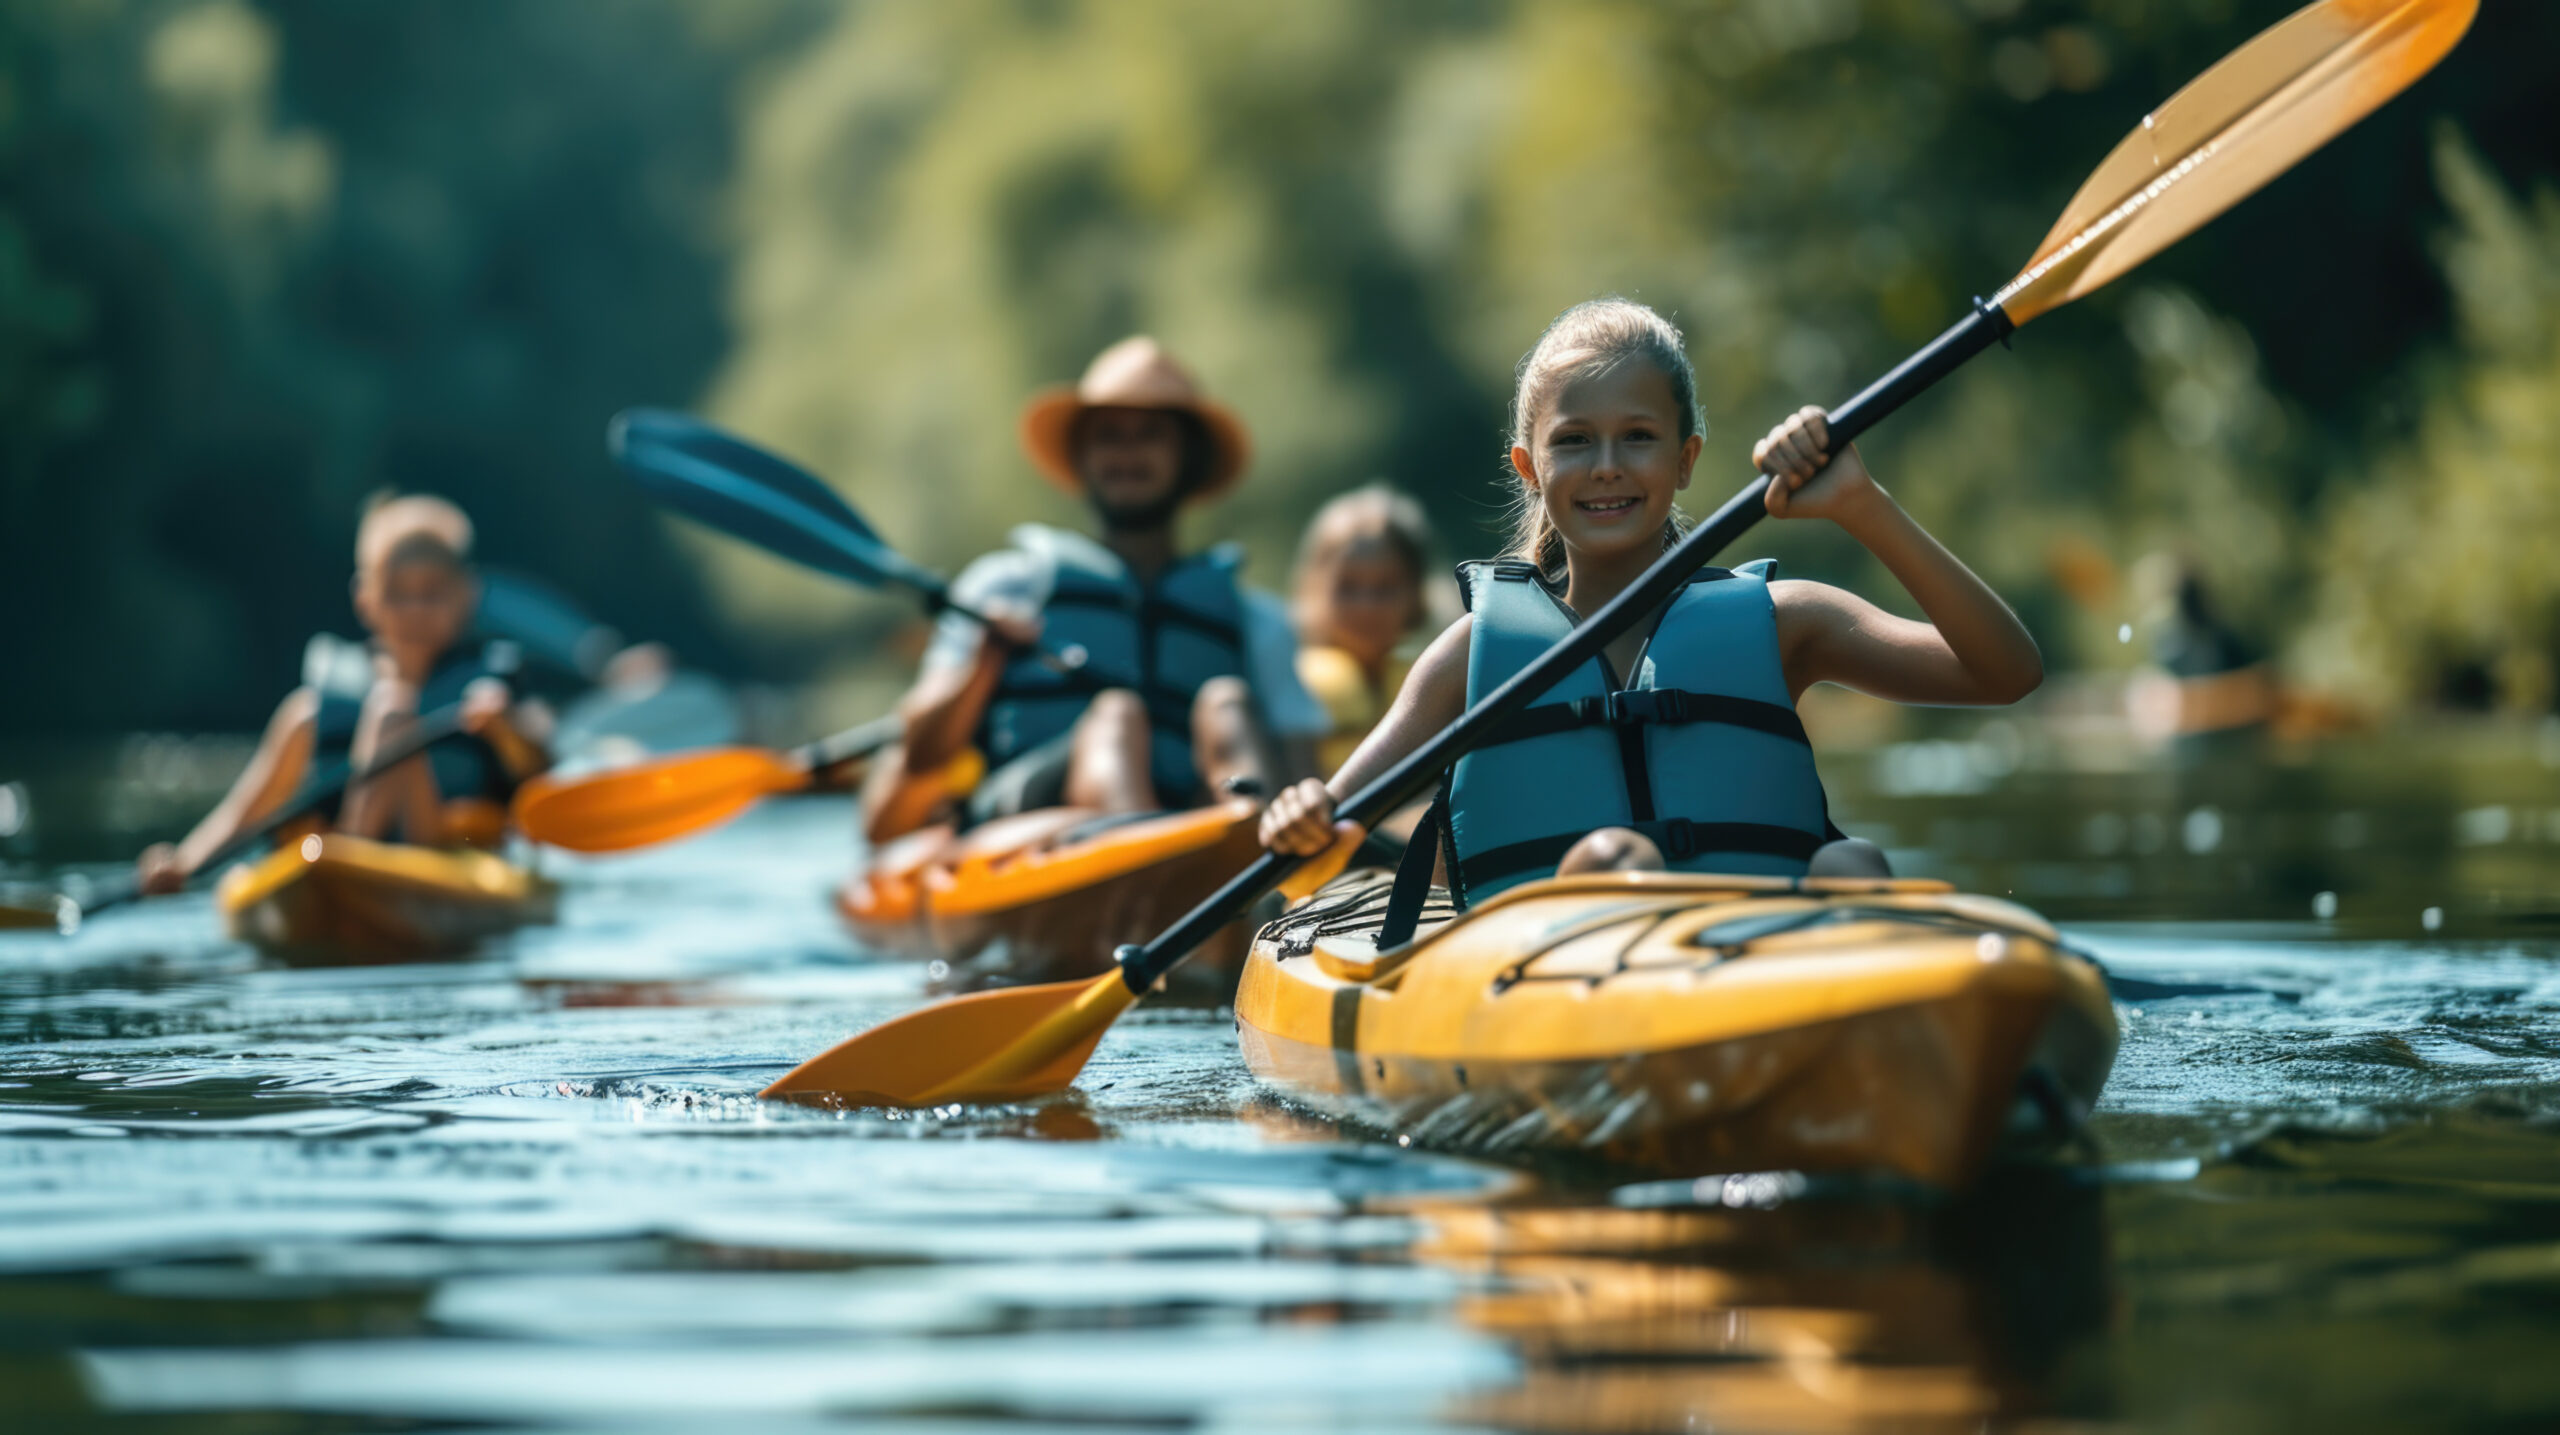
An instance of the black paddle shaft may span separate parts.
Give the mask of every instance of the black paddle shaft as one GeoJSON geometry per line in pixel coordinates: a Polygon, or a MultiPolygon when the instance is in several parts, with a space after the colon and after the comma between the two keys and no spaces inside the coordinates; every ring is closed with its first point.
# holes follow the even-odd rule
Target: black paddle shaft
{"type": "Polygon", "coordinates": [[[814,772],[859,758],[870,756],[904,737],[904,719],[900,714],[892,713],[791,750],[789,755],[807,769],[814,772]]]}
{"type": "MultiPolygon", "coordinates": [[[[1709,560],[1740,537],[1764,515],[1768,475],[1758,475],[1622,592],[1537,659],[1339,807],[1336,816],[1368,828],[1421,794],[1447,766],[1479,744],[1492,729],[1526,707],[1671,598],[1709,560]]],[[[1977,301],[1975,311],[1828,416],[1828,445],[1834,452],[2014,330],[2012,323],[1997,306],[1977,301]]],[[[1142,993],[1307,859],[1268,851],[1166,931],[1145,945],[1123,945],[1115,955],[1124,980],[1133,992],[1142,993]]]]}

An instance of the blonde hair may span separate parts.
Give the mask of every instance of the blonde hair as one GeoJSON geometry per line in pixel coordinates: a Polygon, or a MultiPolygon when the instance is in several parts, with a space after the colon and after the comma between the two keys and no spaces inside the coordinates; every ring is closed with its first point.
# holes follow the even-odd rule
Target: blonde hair
{"type": "Polygon", "coordinates": [[[441,555],[457,566],[468,565],[475,536],[473,525],[460,508],[442,497],[420,494],[398,495],[386,489],[371,496],[359,523],[355,557],[360,571],[374,568],[394,557],[441,555]]]}
{"type": "MultiPolygon", "coordinates": [[[[1653,363],[1671,383],[1683,441],[1706,431],[1693,367],[1686,354],[1682,331],[1652,307],[1616,295],[1576,304],[1554,319],[1518,366],[1511,416],[1510,447],[1529,449],[1540,414],[1565,384],[1608,372],[1631,358],[1653,363]]],[[[1552,579],[1563,575],[1564,549],[1533,489],[1515,474],[1512,534],[1506,556],[1531,562],[1552,579]]],[[[1687,530],[1688,518],[1676,508],[1662,538],[1667,550],[1687,530]]]]}
{"type": "Polygon", "coordinates": [[[1322,586],[1354,547],[1367,540],[1381,541],[1409,566],[1414,578],[1414,600],[1404,628],[1408,633],[1424,621],[1429,607],[1425,590],[1430,566],[1430,527],[1417,501],[1384,482],[1373,482],[1335,497],[1318,510],[1304,535],[1292,570],[1291,616],[1302,642],[1315,642],[1322,586]]]}

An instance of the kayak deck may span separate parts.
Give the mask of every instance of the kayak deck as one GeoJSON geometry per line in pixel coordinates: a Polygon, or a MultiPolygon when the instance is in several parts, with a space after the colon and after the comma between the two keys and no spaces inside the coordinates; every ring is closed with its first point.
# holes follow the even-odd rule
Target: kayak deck
{"type": "Polygon", "coordinates": [[[387,843],[334,833],[311,835],[224,875],[215,899],[230,934],[294,965],[337,965],[404,961],[460,955],[485,939],[555,917],[557,885],[490,852],[471,849],[442,850],[387,843]]]}
{"type": "MultiPolygon", "coordinates": [[[[928,829],[886,845],[838,891],[838,907],[864,945],[898,955],[948,962],[961,986],[989,980],[1048,981],[1096,974],[1109,968],[1114,950],[1169,925],[1259,855],[1255,804],[1239,801],[1185,812],[1108,817],[1073,809],[1046,810],[1005,818],[956,836],[947,828],[928,829]]],[[[1195,967],[1231,975],[1245,948],[1245,928],[1239,922],[1205,947],[1195,967]]]]}
{"type": "Polygon", "coordinates": [[[2118,1033],[2100,971],[2026,908],[1924,882],[1609,873],[1528,883],[1458,915],[1441,903],[1417,941],[1383,955],[1374,948],[1388,879],[1366,872],[1335,882],[1257,936],[1235,1004],[1245,1060],[1257,1076],[1315,1105],[1434,1145],[1489,1154],[1574,1150],[1671,1176],[1769,1170],[1888,1171],[1932,1187],[1962,1187],[2003,1147],[2060,1139],[2087,1114],[2112,1062],[2118,1033]]]}

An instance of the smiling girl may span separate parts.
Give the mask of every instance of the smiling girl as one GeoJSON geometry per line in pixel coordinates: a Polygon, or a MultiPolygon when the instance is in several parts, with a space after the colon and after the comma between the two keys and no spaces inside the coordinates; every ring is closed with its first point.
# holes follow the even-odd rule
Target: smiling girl
{"type": "MultiPolygon", "coordinates": [[[[1892,501],[1851,446],[1830,452],[1823,413],[1809,406],[1778,425],[1754,449],[1773,517],[1836,522],[1894,574],[1929,620],[1907,621],[1829,584],[1773,578],[1768,561],[1708,570],[1455,765],[1441,794],[1448,885],[1461,905],[1552,872],[1658,869],[1776,875],[1883,875],[1882,854],[1834,829],[1795,702],[1808,686],[1827,681],[1898,702],[1992,706],[2017,701],[2042,681],[2035,642],[1998,596],[1892,501]]],[[[1293,785],[1265,811],[1261,837],[1271,849],[1310,856],[1336,840],[1335,804],[1379,776],[1630,585],[1676,540],[1681,524],[1675,496],[1688,486],[1704,440],[1695,379],[1678,330],[1648,306],[1610,298],[1575,306],[1552,323],[1518,369],[1510,457],[1520,515],[1510,553],[1460,570],[1469,611],[1426,648],[1386,717],[1330,781],[1293,785]]]]}

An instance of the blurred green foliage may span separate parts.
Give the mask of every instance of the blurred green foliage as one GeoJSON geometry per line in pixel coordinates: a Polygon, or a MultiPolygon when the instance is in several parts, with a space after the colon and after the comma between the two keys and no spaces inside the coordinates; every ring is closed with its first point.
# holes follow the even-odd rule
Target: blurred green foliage
{"type": "MultiPolygon", "coordinates": [[[[452,492],[481,517],[488,554],[568,585],[625,628],[670,635],[708,666],[793,677],[873,663],[903,611],[654,520],[603,466],[601,420],[629,402],[691,403],[820,469],[920,557],[957,565],[1023,518],[1074,519],[1013,447],[1020,401],[1130,330],[1158,332],[1253,423],[1262,453],[1244,491],[1197,521],[1198,537],[1240,537],[1276,584],[1303,518],[1332,491],[1382,475],[1424,496],[1458,556],[1498,531],[1509,370],[1556,310],[1607,291],[1650,300],[1688,329],[1712,426],[1695,509],[1743,478],[1750,440],[1796,403],[1837,401],[2008,278],[2087,170],[2152,103],[2291,6],[2283,0],[1427,0],[1248,7],[1169,0],[946,0],[940,4],[238,0],[23,0],[0,15],[0,555],[0,672],[52,679],[0,725],[249,722],[287,681],[302,632],[343,621],[344,545],[361,495],[383,482],[452,492]]],[[[2233,624],[2295,673],[2384,709],[2445,696],[2547,707],[2560,614],[2548,519],[2560,456],[2560,224],[2546,179],[2560,159],[2560,6],[2491,0],[2474,36],[2412,94],[2115,290],[2035,326],[1869,441],[1885,482],[2020,604],[2058,666],[2129,666],[2159,600],[2127,574],[2189,567],[2233,624]]],[[[1836,534],[1772,525],[1752,547],[1891,601],[1891,584],[1836,534]]]]}

